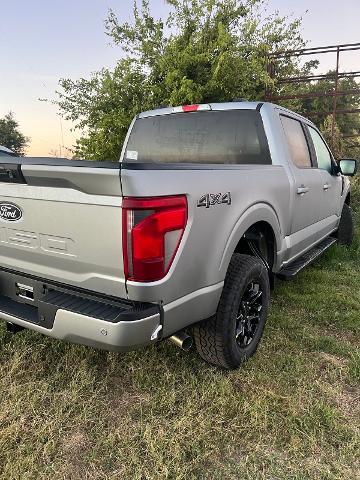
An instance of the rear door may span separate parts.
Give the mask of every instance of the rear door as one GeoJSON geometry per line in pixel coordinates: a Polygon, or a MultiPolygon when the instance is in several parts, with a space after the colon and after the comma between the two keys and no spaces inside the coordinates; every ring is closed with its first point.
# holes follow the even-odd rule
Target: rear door
{"type": "Polygon", "coordinates": [[[320,219],[326,219],[326,232],[329,233],[336,227],[340,213],[342,186],[342,179],[341,175],[333,173],[334,160],[330,151],[325,142],[317,130],[311,126],[307,126],[310,137],[316,158],[318,168],[320,171],[322,179],[322,199],[320,207],[320,219]]]}
{"type": "Polygon", "coordinates": [[[295,181],[295,186],[293,190],[293,202],[289,260],[295,256],[300,254],[321,238],[321,234],[319,231],[319,221],[321,220],[320,207],[322,199],[322,178],[321,173],[312,162],[309,145],[305,133],[304,126],[298,119],[284,115],[280,115],[288,147],[289,159],[295,181]]]}

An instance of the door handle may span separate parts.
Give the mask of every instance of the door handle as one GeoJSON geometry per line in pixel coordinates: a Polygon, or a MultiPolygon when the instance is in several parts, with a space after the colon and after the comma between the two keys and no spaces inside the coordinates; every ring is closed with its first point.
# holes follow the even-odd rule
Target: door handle
{"type": "Polygon", "coordinates": [[[304,186],[303,184],[302,186],[297,188],[297,194],[300,195],[307,193],[309,190],[309,188],[304,186]]]}
{"type": "Polygon", "coordinates": [[[329,184],[324,184],[323,186],[323,190],[327,191],[330,187],[331,189],[331,185],[329,184]]]}

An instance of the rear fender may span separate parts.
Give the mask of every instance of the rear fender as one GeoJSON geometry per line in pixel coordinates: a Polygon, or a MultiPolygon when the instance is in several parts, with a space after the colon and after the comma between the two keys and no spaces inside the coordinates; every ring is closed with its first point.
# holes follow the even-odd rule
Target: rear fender
{"type": "MultiPolygon", "coordinates": [[[[259,203],[251,206],[239,217],[226,243],[220,263],[219,269],[224,279],[232,256],[239,242],[247,230],[256,223],[260,222],[264,222],[268,223],[274,232],[275,242],[275,257],[277,252],[282,243],[281,236],[281,228],[278,217],[274,209],[269,205],[265,203],[259,203]]],[[[275,258],[274,265],[278,260],[275,258]]]]}

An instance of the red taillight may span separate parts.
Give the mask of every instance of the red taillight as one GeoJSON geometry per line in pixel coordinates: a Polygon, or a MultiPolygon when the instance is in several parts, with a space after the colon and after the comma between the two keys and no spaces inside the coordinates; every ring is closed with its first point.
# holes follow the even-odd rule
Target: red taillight
{"type": "Polygon", "coordinates": [[[123,248],[125,277],[133,281],[146,282],[156,281],[164,277],[169,269],[179,246],[187,221],[187,202],[185,194],[177,196],[138,198],[124,197],[123,202],[123,248]]]}
{"type": "Polygon", "coordinates": [[[188,112],[197,111],[199,108],[199,104],[194,104],[192,105],[186,105],[182,106],[183,113],[184,112],[188,112]]]}

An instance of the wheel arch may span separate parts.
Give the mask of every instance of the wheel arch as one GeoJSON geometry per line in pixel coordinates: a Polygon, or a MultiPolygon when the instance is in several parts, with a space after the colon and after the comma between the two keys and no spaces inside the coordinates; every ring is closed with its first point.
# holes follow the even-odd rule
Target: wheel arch
{"type": "Polygon", "coordinates": [[[276,261],[277,252],[281,244],[281,226],[277,215],[273,208],[266,203],[253,205],[242,214],[236,223],[227,241],[222,257],[220,265],[220,271],[225,275],[233,253],[241,253],[252,254],[249,251],[247,234],[261,233],[264,235],[271,254],[270,262],[272,267],[276,261]]]}
{"type": "Polygon", "coordinates": [[[272,227],[267,221],[260,221],[253,224],[244,234],[239,241],[235,249],[235,253],[239,253],[259,257],[263,262],[270,272],[274,264],[276,253],[276,241],[274,232],[272,227]]]}

